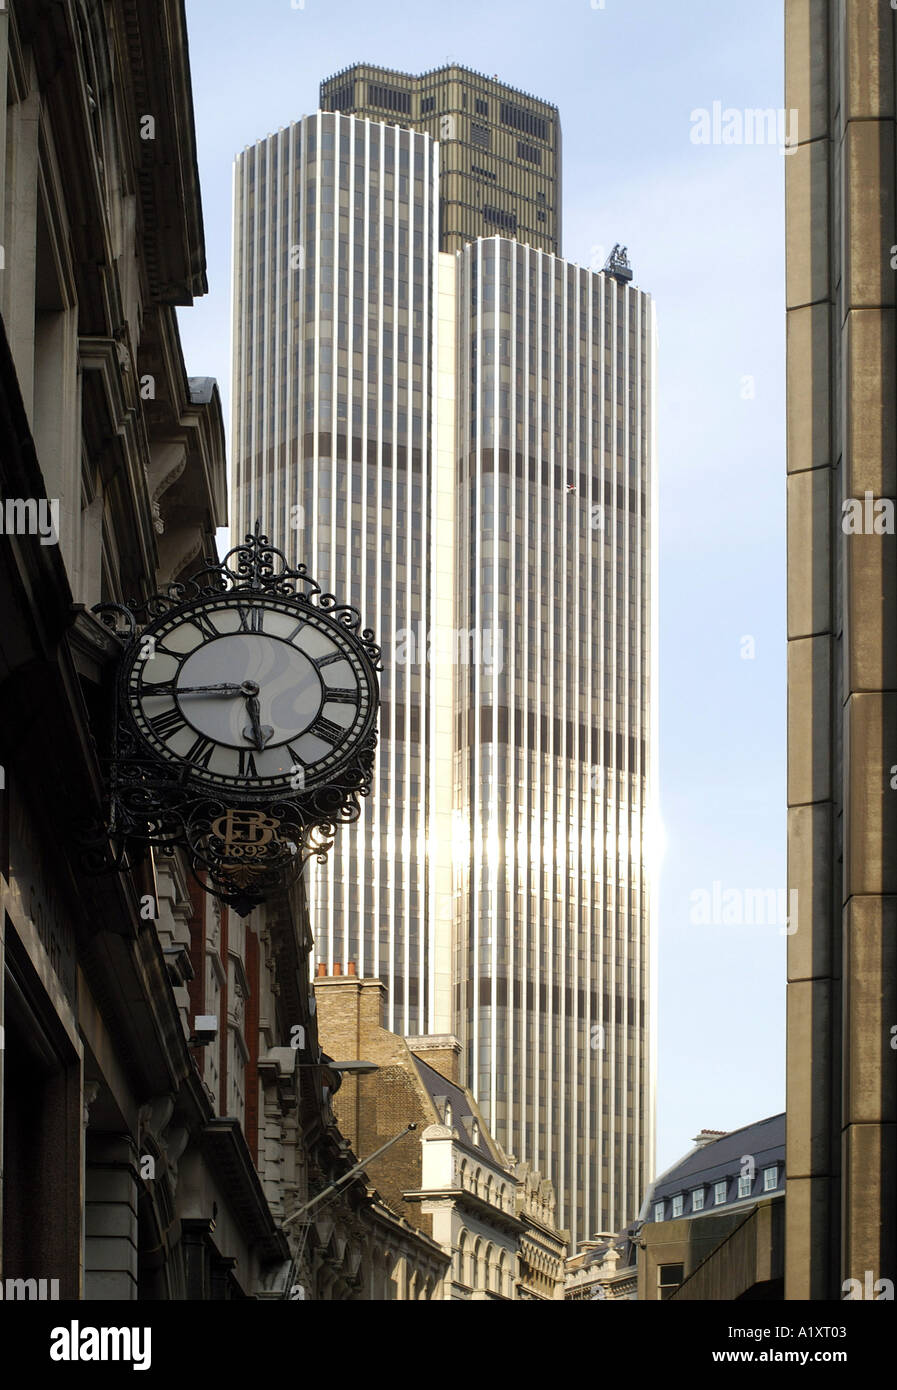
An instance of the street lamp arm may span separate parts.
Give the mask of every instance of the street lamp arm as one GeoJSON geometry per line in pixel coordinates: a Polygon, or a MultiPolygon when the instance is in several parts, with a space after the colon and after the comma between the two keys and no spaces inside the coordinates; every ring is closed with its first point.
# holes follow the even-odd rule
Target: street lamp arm
{"type": "Polygon", "coordinates": [[[417,1128],[416,1122],[410,1122],[402,1132],[392,1138],[370,1155],[356,1164],[335,1182],[331,1184],[309,1202],[291,1214],[282,1223],[282,1229],[299,1217],[305,1214],[327,1196],[331,1194],[408,1134],[417,1128]]]}

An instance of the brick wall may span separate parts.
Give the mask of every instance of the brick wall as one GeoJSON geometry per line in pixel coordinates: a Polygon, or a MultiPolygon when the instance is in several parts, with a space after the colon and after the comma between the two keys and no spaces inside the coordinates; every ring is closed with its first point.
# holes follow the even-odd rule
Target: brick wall
{"type": "Polygon", "coordinates": [[[346,1076],[332,1103],[337,1121],[359,1159],[363,1159],[414,1120],[419,1128],[366,1168],[369,1179],[389,1205],[417,1227],[431,1234],[431,1217],[421,1215],[419,1203],[404,1202],[404,1192],[419,1190],[421,1179],[421,1131],[439,1120],[418,1074],[407,1041],[381,1027],[385,989],[380,981],[348,976],[320,976],[314,981],[319,1035],[323,1050],[334,1060],[362,1059],[377,1063],[381,1070],[363,1077],[346,1076]]]}

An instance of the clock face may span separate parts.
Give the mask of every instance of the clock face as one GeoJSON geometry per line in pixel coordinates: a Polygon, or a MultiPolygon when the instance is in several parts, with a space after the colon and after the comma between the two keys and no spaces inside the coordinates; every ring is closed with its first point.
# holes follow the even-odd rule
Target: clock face
{"type": "Polygon", "coordinates": [[[128,705],[142,737],[158,755],[188,771],[191,778],[212,788],[235,788],[277,792],[325,783],[367,741],[376,717],[376,679],[353,636],[323,614],[274,597],[223,596],[171,614],[142,633],[125,677],[128,705]]]}

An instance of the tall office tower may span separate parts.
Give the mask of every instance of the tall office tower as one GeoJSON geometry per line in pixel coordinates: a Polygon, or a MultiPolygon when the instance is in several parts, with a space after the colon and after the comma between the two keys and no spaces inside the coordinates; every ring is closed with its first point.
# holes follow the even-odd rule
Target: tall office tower
{"type": "Polygon", "coordinates": [[[440,250],[451,253],[479,237],[505,235],[558,255],[561,247],[561,131],[558,107],[464,67],[451,65],[417,76],[360,63],[345,69],[320,84],[321,109],[360,116],[426,132],[440,143],[440,250]]]}
{"type": "Polygon", "coordinates": [[[897,791],[897,575],[893,515],[897,502],[894,211],[897,195],[894,55],[897,21],[893,8],[847,0],[836,6],[786,0],[786,106],[798,112],[798,147],[786,161],[788,384],[788,454],[789,888],[797,894],[798,930],[788,937],[785,1296],[790,1300],[889,1297],[879,1280],[897,1281],[897,1004],[897,791]]]}
{"type": "Polygon", "coordinates": [[[328,587],[358,606],[384,645],[381,736],[373,793],[357,826],[342,831],[329,861],[310,876],[310,908],[318,958],[383,978],[389,993],[389,1027],[401,1033],[461,1034],[471,1081],[503,1146],[553,1177],[559,1190],[560,1222],[577,1238],[622,1225],[636,1213],[653,1160],[648,904],[643,848],[650,780],[653,403],[653,308],[620,263],[613,274],[588,273],[518,238],[461,239],[461,250],[439,251],[439,146],[427,133],[335,112],[316,114],[250,148],[237,160],[235,206],[234,507],[241,533],[260,515],[269,534],[328,587]]]}
{"type": "Polygon", "coordinates": [[[438,621],[451,626],[453,551],[434,466],[439,412],[433,409],[438,331],[437,178],[434,143],[426,134],[320,112],[243,151],[235,168],[233,507],[235,534],[240,537],[260,518],[266,533],[324,586],[358,608],[384,648],[379,746],[372,794],[357,825],[341,828],[327,866],[313,866],[309,876],[309,904],[318,959],[355,963],[360,974],[379,976],[389,988],[389,1029],[406,1033],[449,1031],[450,941],[440,945],[435,924],[451,919],[451,668],[433,672],[414,643],[438,621]],[[447,569],[439,612],[434,591],[434,566],[447,569]]]}
{"type": "Polygon", "coordinates": [[[456,1029],[466,1044],[472,1086],[498,1140],[551,1175],[562,1195],[562,1223],[579,1236],[619,1229],[637,1210],[653,1165],[649,904],[645,857],[650,779],[653,401],[654,309],[648,296],[611,275],[596,274],[508,240],[490,239],[466,247],[459,257],[459,350],[457,525],[459,626],[490,634],[501,659],[458,668],[456,798],[469,833],[456,952],[456,1029]]]}

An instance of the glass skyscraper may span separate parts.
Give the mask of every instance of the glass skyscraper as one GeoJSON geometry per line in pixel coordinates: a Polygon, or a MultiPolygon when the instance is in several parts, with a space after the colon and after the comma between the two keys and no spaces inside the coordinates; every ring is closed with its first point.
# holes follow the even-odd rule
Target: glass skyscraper
{"type": "MultiPolygon", "coordinates": [[[[372,793],[356,826],[342,828],[328,864],[309,873],[309,903],[318,959],[355,961],[360,974],[379,976],[389,987],[390,1027],[406,1033],[431,1032],[436,1014],[434,967],[440,954],[435,922],[451,916],[450,806],[434,806],[441,779],[450,787],[450,675],[444,676],[443,780],[433,765],[437,693],[427,664],[415,647],[405,663],[394,658],[434,625],[433,545],[436,429],[433,406],[438,264],[437,148],[425,134],[321,112],[249,148],[237,160],[235,178],[233,525],[241,537],[260,517],[265,533],[324,586],[358,608],[384,649],[380,740],[372,793]],[[446,821],[446,871],[441,880],[427,845],[440,819],[446,821]]],[[[442,947],[443,991],[451,968],[449,944],[442,947]]]]}
{"type": "Polygon", "coordinates": [[[650,742],[653,311],[647,294],[507,239],[471,243],[459,254],[458,546],[456,590],[462,626],[503,634],[503,662],[458,669],[455,798],[469,830],[455,958],[455,1027],[466,1046],[473,1089],[502,1143],[551,1175],[563,1197],[563,1221],[579,1234],[617,1229],[638,1210],[652,1158],[649,898],[646,859],[650,742]]]}
{"type": "MultiPolygon", "coordinates": [[[[647,818],[651,791],[653,389],[653,303],[623,275],[591,273],[519,238],[463,236],[440,251],[440,145],[405,112],[400,125],[321,111],[244,150],[235,169],[233,525],[240,535],[260,517],[268,534],[326,587],[357,606],[383,646],[381,738],[373,795],[308,883],[317,958],[384,979],[389,991],[389,1026],[404,1033],[455,1033],[464,1040],[469,1079],[502,1146],[552,1177],[559,1191],[559,1219],[577,1240],[633,1219],[653,1165],[653,1091],[647,818]]],[[[501,118],[500,84],[468,73],[470,98],[501,118]]],[[[560,139],[534,125],[530,138],[560,139]]]]}

